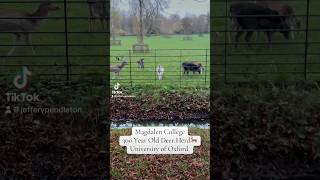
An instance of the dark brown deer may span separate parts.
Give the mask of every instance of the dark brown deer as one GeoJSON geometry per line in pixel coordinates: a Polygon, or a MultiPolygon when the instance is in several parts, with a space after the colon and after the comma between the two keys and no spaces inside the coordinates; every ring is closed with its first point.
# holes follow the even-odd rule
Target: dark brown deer
{"type": "Polygon", "coordinates": [[[250,46],[249,42],[254,32],[264,31],[268,39],[269,45],[271,47],[271,37],[272,33],[277,32],[282,33],[285,38],[289,40],[289,33],[290,31],[289,26],[286,22],[284,17],[278,14],[278,12],[267,7],[263,6],[253,3],[235,3],[230,6],[230,15],[235,19],[236,23],[239,27],[236,36],[236,45],[243,33],[247,33],[245,39],[248,43],[249,47],[250,46]]]}
{"type": "MultiPolygon", "coordinates": [[[[263,7],[268,8],[277,12],[278,12],[279,16],[281,16],[285,22],[289,27],[291,38],[294,39],[295,35],[299,33],[299,29],[301,28],[301,22],[300,18],[297,18],[293,7],[285,3],[279,1],[261,0],[256,0],[251,2],[250,4],[256,4],[263,7]]],[[[235,18],[230,15],[231,17],[231,31],[241,31],[241,27],[237,22],[235,18]]],[[[241,4],[249,4],[239,0],[238,3],[241,4]]],[[[231,32],[229,32],[229,42],[231,42],[231,32]]],[[[260,32],[256,32],[258,34],[256,39],[258,39],[260,32]]]]}
{"type": "Polygon", "coordinates": [[[299,30],[301,27],[301,20],[298,18],[297,17],[294,8],[290,5],[286,3],[278,1],[256,0],[257,4],[264,6],[276,11],[282,16],[286,19],[285,20],[289,26],[291,31],[290,30],[291,38],[294,39],[295,35],[296,34],[300,32],[296,30],[299,30]]]}
{"type": "Polygon", "coordinates": [[[190,71],[192,71],[194,75],[197,71],[200,75],[204,70],[204,68],[201,63],[199,63],[195,61],[187,61],[183,63],[182,62],[183,74],[187,74],[188,75],[190,71]]]}
{"type": "Polygon", "coordinates": [[[144,66],[145,68],[144,63],[144,58],[141,58],[141,59],[137,61],[138,67],[140,69],[144,70],[144,66]]]}

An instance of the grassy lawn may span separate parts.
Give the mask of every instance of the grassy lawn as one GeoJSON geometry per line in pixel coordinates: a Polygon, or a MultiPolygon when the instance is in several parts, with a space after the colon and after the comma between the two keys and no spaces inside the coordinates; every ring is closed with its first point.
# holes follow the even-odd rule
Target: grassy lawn
{"type": "MultiPolygon", "coordinates": [[[[225,73],[227,74],[226,79],[231,81],[238,80],[246,80],[254,78],[263,79],[304,79],[305,65],[305,44],[306,34],[304,31],[306,28],[306,21],[307,1],[284,1],[284,3],[290,4],[295,10],[302,23],[300,33],[296,34],[295,39],[293,40],[286,41],[280,33],[275,33],[273,36],[273,44],[271,48],[268,47],[265,36],[261,33],[257,40],[253,35],[252,42],[262,43],[260,44],[253,44],[252,47],[248,47],[243,38],[240,42],[238,48],[234,48],[234,44],[224,45],[225,41],[225,36],[222,31],[217,37],[216,35],[213,47],[214,52],[213,59],[215,65],[214,72],[214,79],[224,79],[225,73]]],[[[318,43],[320,39],[319,22],[319,16],[309,16],[309,42],[306,69],[308,79],[319,79],[320,57],[318,43]]],[[[226,6],[225,1],[215,1],[213,4],[213,11],[212,16],[217,16],[211,18],[212,27],[211,31],[219,31],[230,30],[229,26],[230,20],[227,18],[228,26],[225,26],[224,17],[226,13],[225,9],[226,6]]],[[[317,0],[310,0],[310,15],[317,15],[320,4],[317,0]]],[[[228,2],[228,7],[233,2],[228,2]]],[[[229,43],[228,36],[227,38],[226,38],[229,43]]],[[[235,42],[233,39],[231,43],[235,42]]]]}
{"type": "Polygon", "coordinates": [[[168,38],[160,36],[145,37],[145,43],[147,43],[152,50],[148,53],[134,53],[128,51],[132,49],[132,45],[136,43],[137,39],[135,36],[126,36],[118,37],[122,42],[122,46],[111,46],[111,64],[119,64],[115,57],[119,56],[127,58],[129,65],[121,72],[119,77],[115,77],[111,74],[112,79],[111,84],[118,82],[121,84],[130,85],[138,85],[149,84],[162,86],[163,85],[175,85],[176,87],[187,86],[196,86],[209,87],[210,75],[210,49],[209,45],[210,37],[208,34],[202,37],[195,35],[192,36],[193,40],[187,41],[183,39],[183,35],[175,35],[168,38]],[[204,73],[187,76],[188,75],[183,75],[181,64],[188,60],[195,60],[201,63],[205,68],[204,73]],[[162,81],[157,80],[157,77],[155,72],[157,65],[161,65],[165,68],[164,77],[162,81]],[[137,61],[143,57],[145,62],[145,67],[144,71],[137,67],[137,61]]]}
{"type": "Polygon", "coordinates": [[[202,140],[202,145],[198,147],[195,147],[193,155],[129,155],[126,153],[126,149],[119,146],[119,136],[126,135],[130,135],[132,130],[128,129],[112,129],[110,134],[111,138],[110,142],[111,144],[110,148],[111,156],[111,175],[112,179],[126,179],[130,178],[141,179],[209,179],[209,170],[210,130],[190,128],[189,131],[189,135],[197,135],[201,136],[202,140]]]}

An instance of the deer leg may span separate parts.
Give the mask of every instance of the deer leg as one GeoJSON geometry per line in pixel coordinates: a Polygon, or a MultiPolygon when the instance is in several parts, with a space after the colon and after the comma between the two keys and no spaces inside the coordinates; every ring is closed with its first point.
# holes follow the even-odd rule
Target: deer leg
{"type": "Polygon", "coordinates": [[[25,37],[26,44],[30,46],[31,48],[32,53],[35,57],[36,53],[33,46],[32,45],[32,41],[30,35],[31,34],[26,34],[25,37]]]}
{"type": "Polygon", "coordinates": [[[244,32],[242,31],[238,31],[236,35],[236,39],[235,46],[237,49],[238,45],[239,39],[242,35],[244,32]]]}
{"type": "MultiPolygon", "coordinates": [[[[232,37],[234,33],[234,31],[240,30],[239,24],[237,24],[237,19],[233,18],[231,18],[231,26],[229,30],[228,29],[228,34],[229,38],[227,39],[229,39],[229,43],[232,43],[232,37]]],[[[225,34],[227,33],[226,31],[225,34]]]]}
{"type": "Polygon", "coordinates": [[[89,32],[95,31],[94,30],[94,20],[95,19],[91,18],[89,24],[89,32]]]}
{"type": "Polygon", "coordinates": [[[253,34],[253,32],[252,31],[248,31],[246,35],[245,39],[248,45],[248,47],[251,47],[250,40],[253,34]]]}
{"type": "Polygon", "coordinates": [[[271,40],[272,32],[268,31],[266,31],[266,35],[268,40],[268,45],[270,49],[271,47],[271,40]]]}
{"type": "Polygon", "coordinates": [[[98,19],[93,19],[92,24],[92,29],[94,33],[97,29],[96,26],[96,20],[98,19]]]}
{"type": "Polygon", "coordinates": [[[263,31],[258,30],[256,33],[256,42],[258,42],[258,41],[261,36],[261,32],[263,31]]]}
{"type": "Polygon", "coordinates": [[[88,29],[90,33],[91,31],[91,17],[89,17],[89,22],[88,29]]]}
{"type": "Polygon", "coordinates": [[[95,20],[95,17],[91,16],[90,15],[89,22],[89,32],[95,31],[94,30],[95,20]]]}
{"type": "Polygon", "coordinates": [[[296,31],[295,27],[291,25],[290,28],[290,32],[292,40],[294,40],[295,36],[295,31],[296,33],[295,29],[296,31]]]}
{"type": "Polygon", "coordinates": [[[93,14],[93,10],[91,5],[89,5],[89,10],[88,8],[89,12],[89,32],[91,32],[92,28],[93,14]]]}
{"type": "MultiPolygon", "coordinates": [[[[234,23],[232,18],[231,21],[230,30],[228,30],[228,38],[230,44],[232,42],[231,35],[232,37],[232,32],[231,32],[234,28],[234,23]]],[[[217,32],[215,33],[216,35],[217,37],[217,32]]],[[[227,32],[225,32],[225,36],[226,34],[227,32]]]]}
{"type": "Polygon", "coordinates": [[[106,33],[108,30],[108,19],[104,18],[105,30],[106,33]]]}
{"type": "Polygon", "coordinates": [[[100,21],[102,28],[102,30],[105,31],[106,29],[105,23],[104,22],[104,18],[102,17],[101,16],[100,21]]]}
{"type": "Polygon", "coordinates": [[[7,56],[10,56],[15,52],[17,43],[20,41],[20,36],[21,38],[20,34],[15,34],[15,37],[13,41],[12,48],[8,51],[7,56]]]}

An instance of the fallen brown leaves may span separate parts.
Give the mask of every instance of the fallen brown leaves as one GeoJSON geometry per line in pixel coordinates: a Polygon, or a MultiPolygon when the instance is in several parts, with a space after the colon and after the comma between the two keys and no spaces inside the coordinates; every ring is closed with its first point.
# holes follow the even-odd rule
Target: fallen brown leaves
{"type": "Polygon", "coordinates": [[[0,134],[2,143],[1,145],[0,152],[1,156],[0,165],[1,172],[0,177],[7,177],[29,179],[36,178],[44,178],[44,177],[57,179],[65,177],[97,177],[105,174],[105,170],[102,166],[101,162],[104,162],[107,154],[102,152],[98,140],[96,132],[90,130],[78,132],[74,129],[71,135],[70,129],[66,128],[61,121],[53,121],[49,124],[39,124],[24,118],[22,122],[12,122],[15,132],[14,136],[9,136],[11,129],[8,128],[2,129],[0,134]]]}
{"type": "Polygon", "coordinates": [[[112,179],[149,179],[147,180],[156,179],[209,179],[209,153],[210,145],[209,130],[191,129],[189,135],[200,135],[202,138],[202,145],[199,147],[195,147],[195,152],[191,155],[130,155],[126,154],[126,149],[119,146],[119,135],[130,135],[132,131],[127,129],[125,130],[111,130],[111,171],[112,179]]]}
{"type": "Polygon", "coordinates": [[[111,119],[115,121],[124,120],[186,120],[190,119],[194,120],[205,119],[209,118],[209,96],[199,96],[199,92],[195,91],[192,93],[185,94],[181,92],[167,93],[161,93],[157,96],[161,96],[160,100],[155,100],[153,90],[151,90],[141,96],[134,98],[111,98],[111,119]]]}
{"type": "Polygon", "coordinates": [[[213,162],[212,166],[215,178],[222,179],[238,178],[259,179],[303,179],[307,178],[314,179],[319,179],[320,174],[320,92],[317,84],[300,83],[282,83],[278,84],[266,83],[243,83],[241,84],[217,85],[212,93],[214,98],[212,106],[214,120],[211,126],[215,131],[217,138],[214,139],[213,154],[217,154],[213,157],[213,162]]]}
{"type": "MultiPolygon", "coordinates": [[[[106,179],[107,168],[106,157],[109,155],[104,151],[106,144],[106,134],[101,135],[97,126],[97,122],[93,122],[94,119],[106,119],[101,114],[97,113],[96,106],[101,106],[101,102],[97,101],[97,97],[87,94],[86,87],[64,86],[55,86],[48,83],[36,90],[40,95],[41,102],[31,104],[36,107],[54,107],[62,105],[74,107],[87,105],[92,107],[87,109],[81,114],[49,114],[43,115],[40,113],[19,114],[5,115],[0,112],[0,179],[102,179],[106,179]],[[82,104],[73,101],[81,99],[82,104]],[[53,86],[48,91],[49,86],[53,86]],[[78,97],[84,97],[83,100],[78,97]],[[64,93],[62,93],[61,87],[64,93]]],[[[3,106],[12,105],[4,100],[5,92],[10,91],[5,87],[0,86],[0,101],[3,106]]],[[[31,105],[26,103],[24,104],[20,103],[19,105],[31,105]]]]}

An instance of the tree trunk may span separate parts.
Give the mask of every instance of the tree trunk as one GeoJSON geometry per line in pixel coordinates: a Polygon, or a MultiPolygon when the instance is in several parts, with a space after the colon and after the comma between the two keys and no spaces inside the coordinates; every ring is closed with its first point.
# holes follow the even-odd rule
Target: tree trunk
{"type": "Polygon", "coordinates": [[[143,0],[139,0],[139,6],[140,10],[139,17],[140,18],[139,23],[138,43],[141,44],[143,44],[144,40],[144,34],[143,19],[143,0]]]}
{"type": "Polygon", "coordinates": [[[112,40],[116,40],[115,28],[114,27],[113,22],[111,25],[111,34],[112,40]]]}

